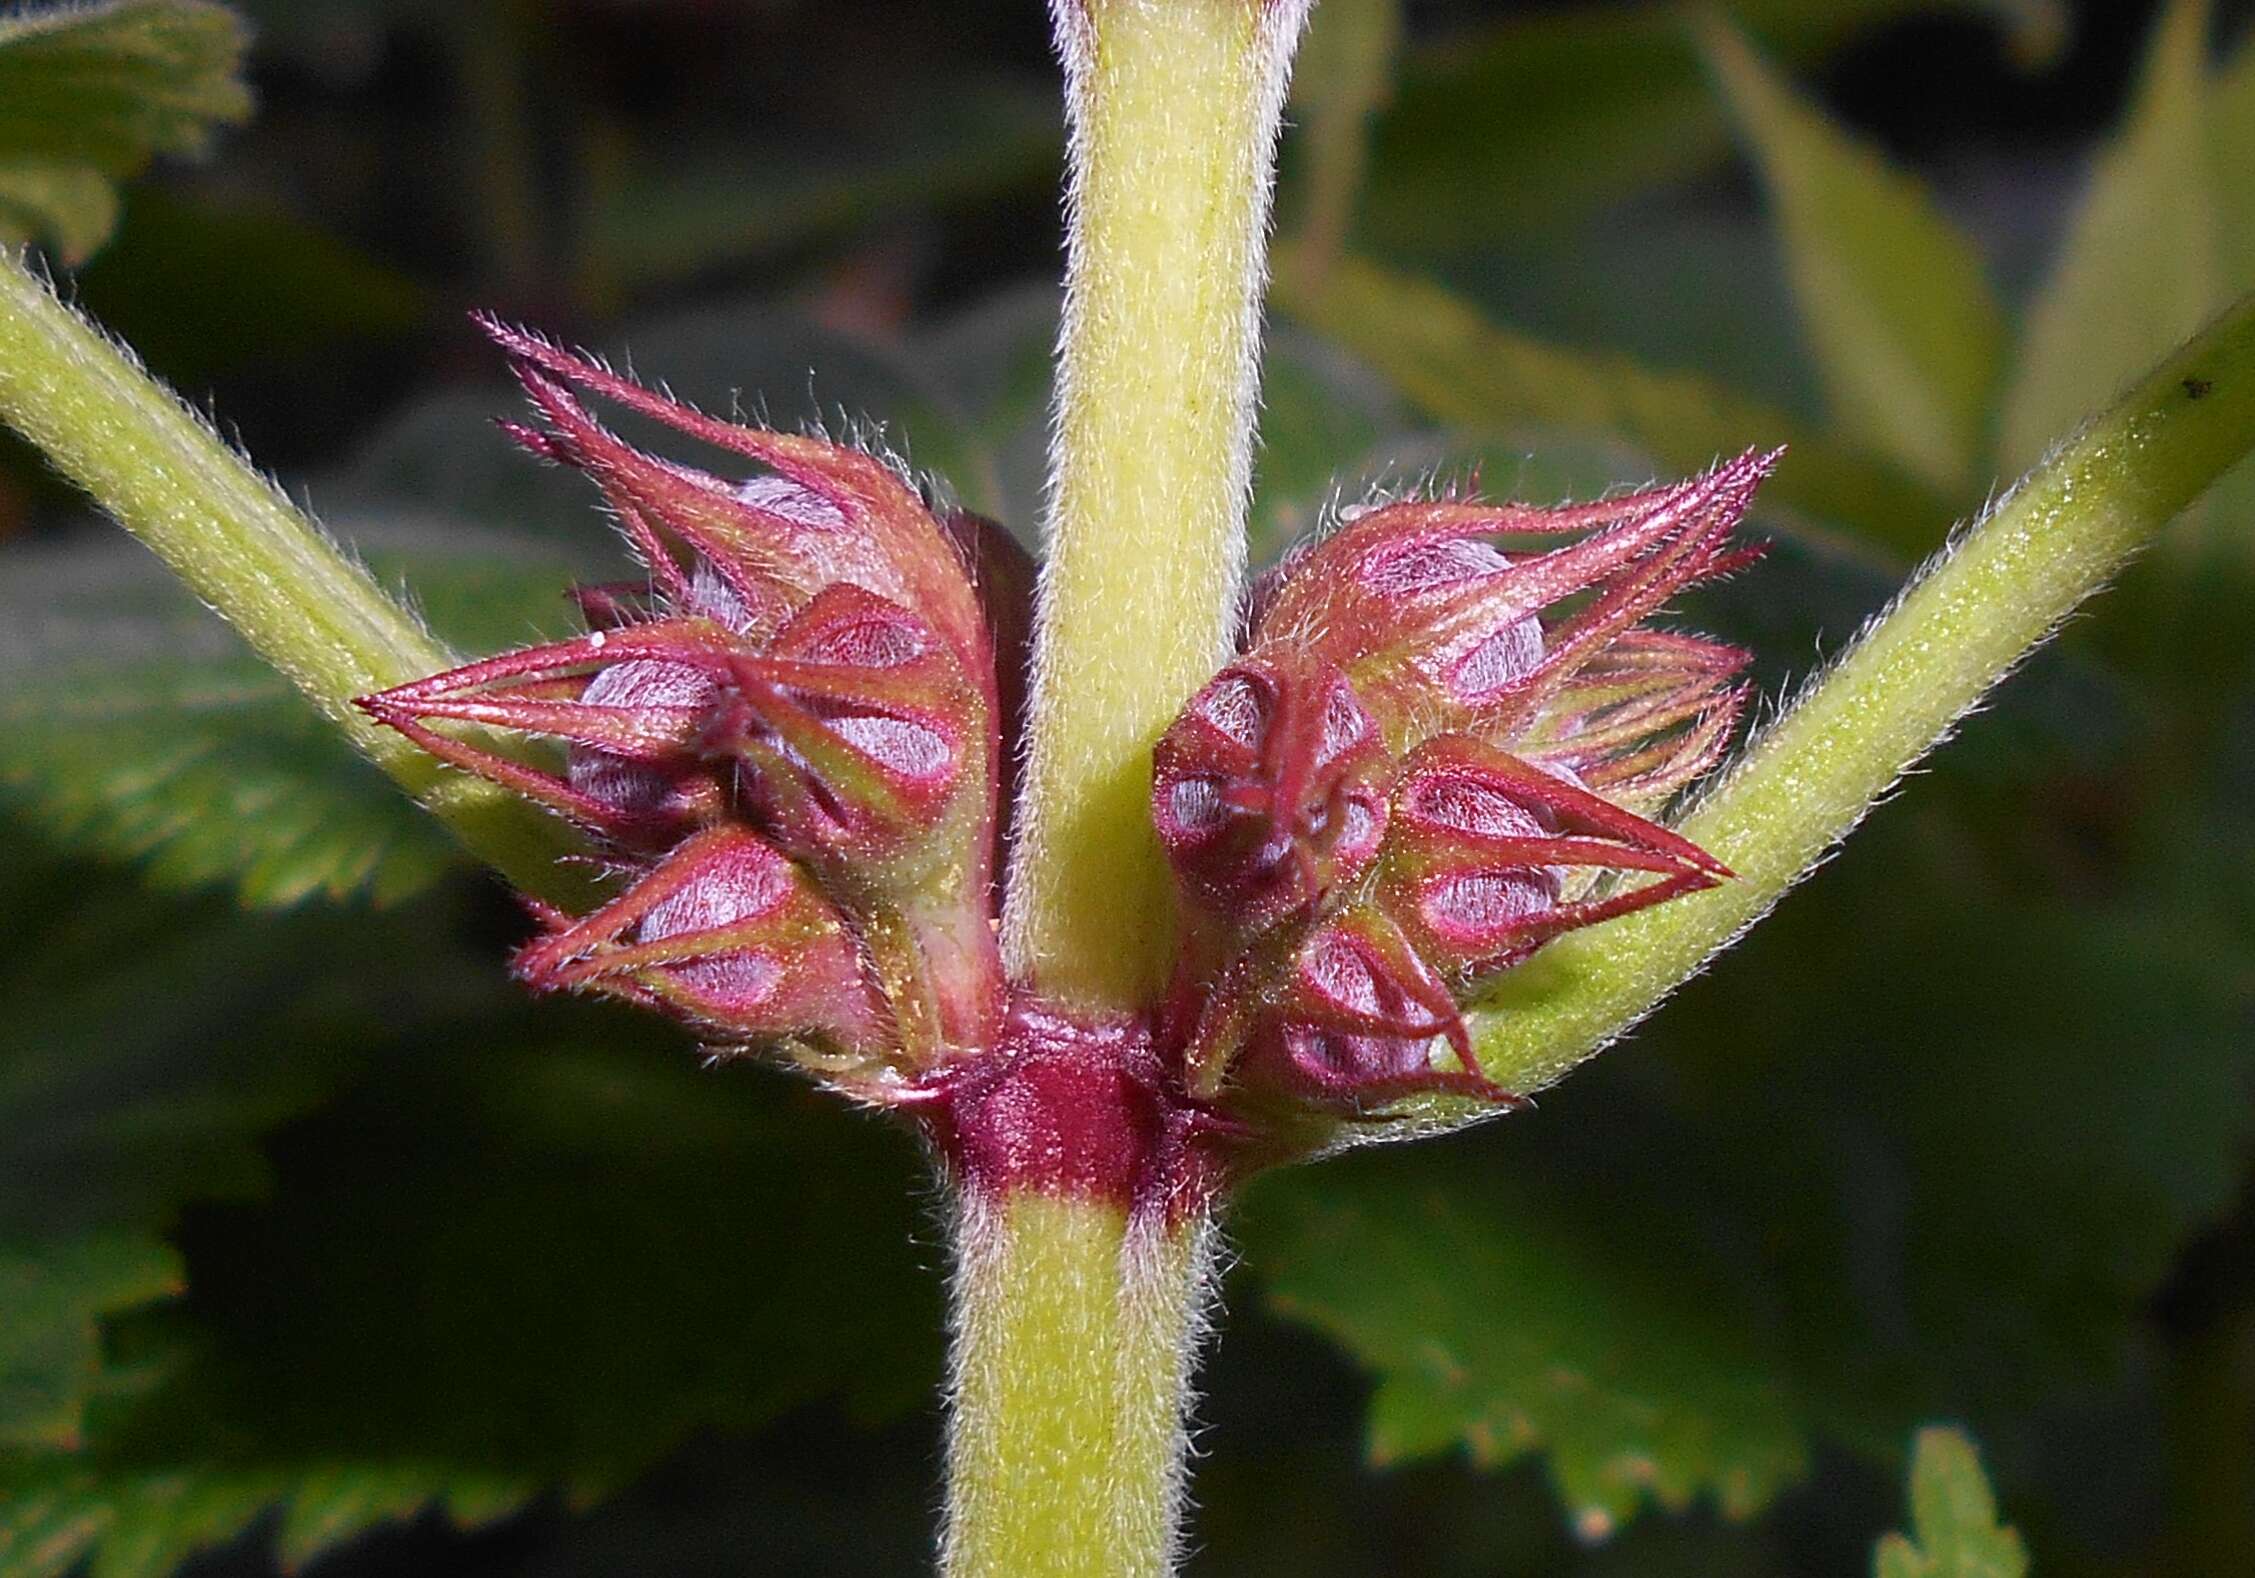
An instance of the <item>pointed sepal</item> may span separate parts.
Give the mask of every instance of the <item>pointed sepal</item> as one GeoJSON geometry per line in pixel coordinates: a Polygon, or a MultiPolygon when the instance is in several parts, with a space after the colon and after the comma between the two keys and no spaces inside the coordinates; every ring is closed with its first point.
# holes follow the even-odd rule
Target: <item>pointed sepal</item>
{"type": "Polygon", "coordinates": [[[1444,735],[1422,746],[1406,764],[1395,792],[1393,812],[1375,897],[1421,958],[1465,985],[1518,961],[1551,937],[1727,880],[1729,870],[1692,842],[1549,770],[1466,735],[1444,735]],[[1630,878],[1633,883],[1601,896],[1585,896],[1597,878],[1630,878]]]}
{"type": "Polygon", "coordinates": [[[520,951],[513,968],[520,979],[538,991],[590,991],[665,1007],[716,1039],[738,1044],[808,1036],[844,1053],[878,1054],[885,1042],[886,1016],[864,977],[863,963],[842,917],[804,872],[773,846],[742,827],[713,827],[685,841],[608,904],[577,920],[551,915],[548,935],[520,951]]]}

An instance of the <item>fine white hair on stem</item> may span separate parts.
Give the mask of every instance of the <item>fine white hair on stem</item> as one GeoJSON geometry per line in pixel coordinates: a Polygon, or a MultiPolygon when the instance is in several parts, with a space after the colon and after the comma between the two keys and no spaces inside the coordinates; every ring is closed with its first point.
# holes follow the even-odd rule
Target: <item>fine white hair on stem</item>
{"type": "Polygon", "coordinates": [[[1126,814],[1148,783],[1148,752],[1170,717],[1231,653],[1245,560],[1274,158],[1293,53],[1310,7],[1304,0],[1052,0],[1068,110],[1067,265],[1045,495],[1047,550],[1039,577],[1024,777],[1002,934],[1011,968],[1070,1000],[1119,1005],[1154,995],[1168,970],[1171,886],[1146,819],[1126,814]],[[1123,911],[1148,922],[1120,936],[1123,911]]]}
{"type": "MultiPolygon", "coordinates": [[[[1627,1031],[1737,939],[1813,869],[1909,774],[2208,484],[2246,453],[2255,418],[2247,370],[2255,365],[2255,296],[2237,304],[2106,412],[2050,451],[2031,473],[1958,531],[1833,661],[1820,669],[1683,816],[1677,830],[1738,872],[1738,880],[1561,941],[1498,980],[1472,1018],[1483,1068],[1513,1089],[1539,1089],[1627,1031]]],[[[1462,1115],[1435,1106],[1426,1116],[1441,1123],[1462,1115]]]]}

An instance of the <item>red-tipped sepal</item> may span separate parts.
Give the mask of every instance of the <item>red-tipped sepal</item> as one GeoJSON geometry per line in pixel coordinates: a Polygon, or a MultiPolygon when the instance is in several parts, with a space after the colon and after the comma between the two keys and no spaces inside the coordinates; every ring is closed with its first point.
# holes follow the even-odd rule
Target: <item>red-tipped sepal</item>
{"type": "Polygon", "coordinates": [[[356,705],[442,759],[533,799],[607,840],[635,848],[658,847],[722,813],[728,791],[695,747],[719,700],[734,637],[709,619],[693,618],[629,626],[511,652],[362,698],[356,705]],[[431,726],[438,722],[478,725],[566,741],[564,771],[550,771],[431,726]]]}
{"type": "Polygon", "coordinates": [[[1255,1103],[1282,1102],[1350,1117],[1371,1114],[1407,1096],[1436,1091],[1471,1096],[1508,1107],[1523,1100],[1481,1074],[1450,987],[1387,916],[1365,909],[1317,926],[1299,947],[1283,980],[1266,994],[1262,1015],[1231,1069],[1230,1084],[1255,1103]]]}
{"type": "Polygon", "coordinates": [[[664,542],[677,541],[715,568],[757,627],[768,628],[827,586],[848,583],[917,611],[969,665],[985,662],[986,640],[977,599],[958,549],[913,487],[882,459],[854,447],[713,418],[528,332],[482,316],[478,322],[508,353],[544,427],[510,427],[518,441],[541,456],[585,471],[600,485],[640,553],[665,559],[664,542]],[[741,481],[640,451],[609,430],[581,403],[578,394],[593,395],[658,422],[684,436],[753,461],[764,470],[741,481]]]}
{"type": "Polygon", "coordinates": [[[1618,639],[1688,586],[1724,573],[1748,560],[1729,540],[1777,455],[1750,452],[1686,482],[1597,504],[1549,509],[1459,501],[1408,501],[1368,509],[1283,567],[1265,593],[1253,633],[1253,654],[1275,651],[1286,661],[1321,661],[1346,673],[1395,750],[1405,750],[1435,732],[1479,724],[1482,733],[1518,729],[1618,639]],[[1495,543],[1581,532],[1575,541],[1540,552],[1507,552],[1495,543]]]}
{"type": "Polygon", "coordinates": [[[1509,966],[1554,936],[1726,880],[1728,869],[1685,838],[1551,772],[1467,736],[1446,735],[1420,748],[1406,764],[1396,792],[1375,898],[1423,960],[1462,984],[1509,966]],[[1605,876],[1630,884],[1595,897],[1589,891],[1605,876]]]}
{"type": "Polygon", "coordinates": [[[948,815],[983,787],[971,748],[989,726],[984,699],[928,624],[898,606],[853,586],[828,587],[762,652],[731,657],[725,702],[705,729],[701,745],[708,754],[738,756],[751,768],[756,797],[788,846],[807,859],[859,867],[866,878],[944,823],[957,846],[945,852],[961,864],[983,860],[986,829],[976,814],[948,815]]]}
{"type": "Polygon", "coordinates": [[[610,903],[577,920],[549,915],[550,934],[519,952],[514,973],[535,990],[589,990],[668,1009],[715,1039],[742,1043],[805,1036],[843,1053],[877,1055],[886,1043],[888,1025],[842,916],[796,864],[756,835],[738,827],[716,827],[689,838],[610,903]]]}

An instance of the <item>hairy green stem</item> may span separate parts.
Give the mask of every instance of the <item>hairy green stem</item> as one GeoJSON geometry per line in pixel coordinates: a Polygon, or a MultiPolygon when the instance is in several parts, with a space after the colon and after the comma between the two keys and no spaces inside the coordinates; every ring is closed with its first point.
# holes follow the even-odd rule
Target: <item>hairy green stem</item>
{"type": "Polygon", "coordinates": [[[948,1519],[942,1569],[950,1578],[1162,1578],[1172,1570],[1179,1542],[1186,1446],[1184,1406],[1207,1295],[1211,1229],[1203,1218],[1176,1226],[1129,1216],[1115,1203],[1023,1192],[962,1202],[954,1299],[958,1326],[951,1381],[948,1519]]]}
{"type": "MultiPolygon", "coordinates": [[[[1172,959],[1173,887],[1148,817],[1151,746],[1185,702],[1232,648],[1243,559],[1272,163],[1290,57],[1306,15],[1306,0],[1053,0],[1071,121],[1068,256],[1046,554],[1039,594],[1028,748],[1003,930],[1010,972],[1057,1000],[1089,1008],[1139,1009],[1163,990],[1172,959]]],[[[988,1198],[967,1188],[959,1217],[945,1571],[953,1578],[1159,1578],[1173,1570],[1180,1523],[1188,1388],[1204,1304],[1205,1221],[1165,1227],[1109,1203],[1019,1190],[988,1198]]]]}
{"type": "Polygon", "coordinates": [[[473,852],[527,890],[562,898],[577,892],[577,880],[557,858],[573,847],[561,825],[499,788],[454,772],[351,707],[351,698],[451,667],[454,657],[205,423],[87,321],[63,304],[20,257],[0,251],[0,418],[18,430],[166,563],[200,598],[228,619],[263,658],[286,676],[363,754],[455,831],[473,852]]]}
{"type": "Polygon", "coordinates": [[[1030,730],[1003,941],[1013,973],[1081,1006],[1128,1007],[1149,1001],[1163,987],[1172,955],[1172,886],[1147,815],[1151,747],[1181,705],[1228,656],[1242,571],[1269,189],[1288,60],[1306,7],[1298,0],[1058,0],[1056,10],[1072,126],[1067,279],[1047,546],[1040,591],[1030,730]]]}
{"type": "Polygon", "coordinates": [[[1929,565],[1886,612],[1767,730],[1681,824],[1684,833],[1733,867],[1739,880],[1561,939],[1501,980],[1473,1023],[1478,1056],[1490,1076],[1515,1089],[1540,1089],[1625,1031],[1760,916],[2001,678],[2215,479],[2255,447],[2255,297],[2245,298],[2060,448],[1929,565]]]}

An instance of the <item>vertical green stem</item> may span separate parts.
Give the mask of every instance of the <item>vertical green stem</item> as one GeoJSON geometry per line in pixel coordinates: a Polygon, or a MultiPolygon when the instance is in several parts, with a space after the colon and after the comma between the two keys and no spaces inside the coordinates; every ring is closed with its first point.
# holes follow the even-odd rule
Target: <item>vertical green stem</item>
{"type": "Polygon", "coordinates": [[[1304,0],[1055,0],[1073,130],[1067,277],[1048,540],[1039,607],[1030,741],[1004,935],[1011,970],[1061,1000],[1119,1008],[1147,1001],[1162,987],[1171,954],[1172,890],[1148,817],[1149,750],[1181,705],[1217,668],[1230,647],[1242,569],[1269,190],[1288,59],[1305,13],[1304,0]]]}
{"type": "MultiPolygon", "coordinates": [[[[1163,989],[1172,951],[1172,889],[1148,816],[1150,749],[1185,700],[1213,674],[1232,646],[1243,563],[1269,201],[1285,80],[1308,0],[1052,0],[1071,119],[1068,259],[1047,541],[1036,628],[1030,733],[1003,936],[1009,971],[1056,1000],[1093,1009],[1139,1009],[1163,989]]],[[[1204,1298],[1207,1223],[1164,1226],[1103,1201],[1017,1190],[987,1198],[966,1190],[959,1220],[948,1517],[942,1562],[950,1578],[1161,1578],[1173,1568],[1180,1521],[1188,1389],[1204,1298]]]]}
{"type": "Polygon", "coordinates": [[[1204,1219],[1171,1226],[1137,1217],[1113,1203],[1024,1192],[963,1200],[954,1293],[957,1325],[950,1418],[948,1521],[942,1554],[946,1578],[1163,1578],[1173,1567],[1179,1535],[1185,1450],[1184,1408],[1205,1300],[1211,1230],[1204,1219]]]}
{"type": "Polygon", "coordinates": [[[560,825],[497,787],[452,771],[354,709],[351,698],[451,667],[452,655],[222,439],[97,330],[61,303],[18,257],[0,251],[0,419],[24,434],[223,616],[373,762],[450,826],[474,852],[526,889],[562,898],[579,893],[579,879],[556,858],[572,847],[560,825]]]}

